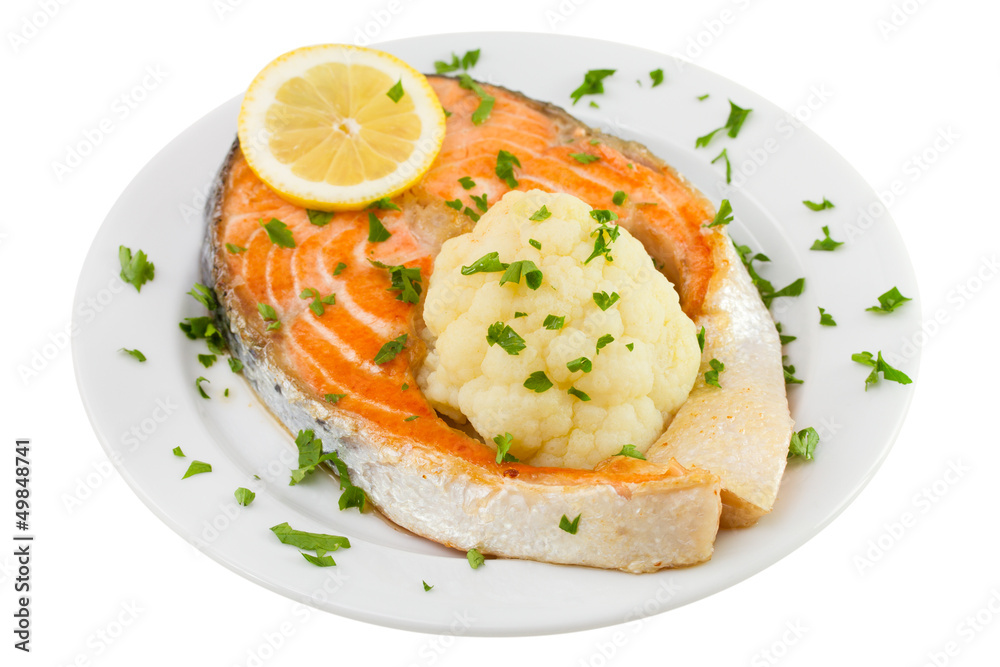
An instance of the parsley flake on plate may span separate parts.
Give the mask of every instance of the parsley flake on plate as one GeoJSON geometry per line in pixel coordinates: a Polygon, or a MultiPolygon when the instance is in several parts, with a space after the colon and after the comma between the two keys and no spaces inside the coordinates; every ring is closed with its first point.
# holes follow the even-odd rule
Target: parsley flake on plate
{"type": "Polygon", "coordinates": [[[600,157],[589,153],[583,152],[578,152],[568,154],[578,162],[582,164],[589,164],[600,160],[600,157]]]}
{"type": "Polygon", "coordinates": [[[807,200],[803,200],[803,204],[811,210],[814,211],[819,211],[827,209],[831,209],[836,206],[824,197],[821,203],[817,203],[807,200]]]}
{"type": "Polygon", "coordinates": [[[879,380],[878,374],[881,373],[885,380],[896,382],[903,385],[910,384],[912,381],[905,373],[891,366],[883,358],[880,350],[877,354],[877,358],[869,352],[866,351],[852,355],[852,360],[859,363],[870,367],[873,369],[865,381],[865,391],[870,386],[876,384],[879,380]]]}
{"type": "Polygon", "coordinates": [[[567,394],[574,396],[582,401],[590,401],[591,399],[588,394],[573,387],[572,387],[567,390],[567,394]]]}
{"type": "Polygon", "coordinates": [[[570,94],[574,105],[585,95],[596,95],[604,93],[603,80],[617,72],[613,69],[597,69],[587,71],[582,84],[570,94]]]}
{"type": "Polygon", "coordinates": [[[546,220],[551,217],[551,213],[544,204],[528,218],[530,221],[539,222],[546,220]]]}
{"type": "Polygon", "coordinates": [[[247,248],[240,246],[235,245],[231,243],[226,243],[225,246],[230,253],[235,254],[239,254],[247,251],[247,248]]]}
{"type": "Polygon", "coordinates": [[[324,395],[324,400],[329,403],[334,404],[345,397],[346,394],[329,393],[324,395]]]}
{"type": "Polygon", "coordinates": [[[550,314],[548,314],[543,323],[543,328],[550,330],[561,330],[564,326],[565,320],[565,316],[557,316],[550,314]]]}
{"type": "Polygon", "coordinates": [[[733,221],[732,207],[728,199],[723,199],[721,203],[718,211],[712,222],[704,225],[703,226],[708,228],[727,225],[733,221]]]}
{"type": "Polygon", "coordinates": [[[146,357],[140,350],[136,349],[128,349],[123,347],[118,350],[124,352],[138,360],[140,362],[146,362],[146,357]]]}
{"type": "Polygon", "coordinates": [[[211,464],[196,460],[191,462],[191,464],[181,479],[185,479],[194,475],[211,472],[212,468],[211,464]]]}
{"type": "Polygon", "coordinates": [[[306,288],[298,295],[302,299],[313,299],[309,305],[309,309],[318,317],[323,315],[325,311],[324,305],[334,305],[336,300],[334,294],[330,294],[326,296],[321,296],[317,290],[313,288],[306,288]]]}
{"type": "Polygon", "coordinates": [[[465,190],[469,190],[475,187],[476,183],[468,176],[464,176],[458,179],[458,181],[465,190]]]}
{"type": "Polygon", "coordinates": [[[627,198],[627,194],[622,190],[614,191],[612,198],[613,205],[619,206],[623,205],[627,198]]]}
{"type": "Polygon", "coordinates": [[[570,372],[584,371],[582,372],[587,373],[592,372],[592,361],[585,357],[579,357],[579,358],[569,361],[566,365],[570,372]]]}
{"type": "Polygon", "coordinates": [[[485,559],[481,553],[477,549],[473,548],[467,552],[467,559],[472,569],[477,569],[485,564],[485,559]]]}
{"type": "Polygon", "coordinates": [[[434,585],[429,585],[424,581],[422,581],[423,588],[425,592],[428,592],[434,588],[434,585]]]}
{"type": "Polygon", "coordinates": [[[255,493],[252,491],[244,487],[238,487],[234,493],[234,495],[239,505],[244,506],[249,506],[255,498],[255,493]]]}
{"type": "Polygon", "coordinates": [[[727,154],[727,150],[728,149],[724,148],[717,157],[710,162],[713,164],[719,160],[723,158],[725,163],[726,169],[726,183],[731,185],[731,164],[727,154]]]}
{"type": "Polygon", "coordinates": [[[522,276],[524,277],[525,283],[531,290],[537,290],[541,284],[543,277],[542,271],[530,260],[520,260],[509,264],[499,282],[500,286],[509,282],[519,284],[522,276]]]}
{"type": "Polygon", "coordinates": [[[196,387],[200,395],[204,399],[209,399],[209,396],[201,385],[202,382],[211,382],[200,375],[195,382],[196,387]]]}
{"type": "Polygon", "coordinates": [[[807,460],[812,460],[815,449],[820,440],[819,435],[813,427],[807,427],[791,435],[788,454],[788,458],[797,457],[807,460]]]}
{"type": "Polygon", "coordinates": [[[467,74],[463,73],[459,75],[459,83],[460,87],[472,91],[480,100],[478,107],[472,114],[471,119],[474,125],[480,125],[487,120],[492,110],[495,103],[495,97],[489,94],[476,82],[467,74]]]}
{"type": "Polygon", "coordinates": [[[597,339],[596,346],[596,354],[600,354],[600,350],[602,349],[615,340],[615,338],[610,334],[606,334],[597,339]]]}
{"type": "Polygon", "coordinates": [[[703,325],[697,334],[697,340],[701,352],[704,352],[705,339],[706,331],[703,325]]]}
{"type": "Polygon", "coordinates": [[[497,435],[492,439],[497,446],[495,460],[497,464],[504,462],[518,462],[518,459],[509,453],[513,438],[513,434],[506,432],[502,435],[497,435]]]}
{"type": "Polygon", "coordinates": [[[149,261],[147,255],[141,250],[137,250],[134,255],[127,246],[119,246],[119,259],[121,268],[120,276],[123,281],[134,286],[137,292],[141,292],[141,288],[145,283],[153,280],[155,273],[155,265],[149,261]]]}
{"type": "Polygon", "coordinates": [[[804,381],[794,376],[796,369],[794,365],[784,363],[788,357],[784,354],[782,357],[782,363],[784,379],[786,385],[793,384],[803,384],[804,381]]]}
{"type": "Polygon", "coordinates": [[[264,321],[269,323],[266,328],[268,331],[278,329],[281,327],[281,323],[274,308],[268,304],[258,303],[258,311],[264,321]]]}
{"type": "Polygon", "coordinates": [[[654,88],[662,84],[664,80],[664,73],[662,68],[660,68],[649,72],[649,75],[652,81],[651,87],[654,88]]]}
{"type": "Polygon", "coordinates": [[[820,319],[820,325],[825,326],[838,326],[832,315],[826,312],[824,308],[819,307],[820,319]]]}
{"type": "Polygon", "coordinates": [[[743,109],[730,100],[730,113],[724,126],[716,129],[701,137],[697,138],[695,146],[698,148],[707,146],[718,132],[726,130],[729,137],[733,138],[737,137],[746,119],[752,111],[752,109],[743,109]]]}
{"type": "Polygon", "coordinates": [[[809,250],[820,251],[832,251],[845,243],[833,240],[830,236],[829,226],[823,226],[822,231],[824,235],[824,238],[820,240],[815,240],[809,250]]]}
{"type": "Polygon", "coordinates": [[[491,252],[486,254],[468,266],[462,266],[461,270],[461,274],[467,276],[482,272],[501,272],[506,270],[510,265],[500,262],[498,252],[491,252]]]}
{"type": "Polygon", "coordinates": [[[542,246],[540,242],[534,239],[529,239],[529,245],[539,250],[541,250],[542,246]]]}
{"type": "Polygon", "coordinates": [[[202,354],[199,354],[198,357],[199,362],[206,368],[210,368],[214,364],[217,359],[217,356],[213,354],[206,355],[202,354]]]}
{"type": "Polygon", "coordinates": [[[176,446],[172,451],[173,454],[178,457],[186,457],[186,456],[183,452],[180,446],[176,446]]]}
{"type": "Polygon", "coordinates": [[[881,313],[888,313],[892,312],[911,299],[902,295],[895,286],[878,297],[879,305],[867,308],[866,311],[881,313]]]}

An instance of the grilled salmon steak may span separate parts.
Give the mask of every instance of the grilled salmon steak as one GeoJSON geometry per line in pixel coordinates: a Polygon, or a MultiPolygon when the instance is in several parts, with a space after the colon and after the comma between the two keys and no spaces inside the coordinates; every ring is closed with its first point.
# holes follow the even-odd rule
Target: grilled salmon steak
{"type": "Polygon", "coordinates": [[[449,115],[443,148],[430,170],[417,185],[392,200],[398,208],[372,211],[391,235],[385,241],[369,242],[369,211],[337,212],[327,225],[312,224],[306,210],[282,200],[252,173],[236,145],[224,162],[210,204],[204,260],[205,280],[217,290],[229,345],[259,397],[291,432],[309,428],[347,464],[352,480],[388,518],[411,531],[451,547],[507,557],[643,572],[701,562],[710,558],[719,525],[746,526],[771,509],[783,470],[791,430],[777,332],[725,231],[702,227],[714,217],[714,207],[679,175],[641,146],[594,131],[558,108],[498,87],[481,84],[497,101],[485,123],[471,122],[480,99],[452,78],[430,76],[431,84],[449,115]],[[468,175],[493,203],[512,188],[495,170],[500,150],[517,156],[516,189],[570,193],[596,208],[613,210],[632,235],[639,239],[677,289],[683,311],[707,332],[701,375],[713,357],[726,363],[721,389],[706,385],[700,376],[688,400],[643,460],[615,455],[591,470],[542,467],[495,461],[495,450],[434,412],[414,379],[426,352],[421,341],[423,300],[412,305],[390,290],[390,272],[370,261],[419,269],[425,285],[442,242],[472,228],[472,216],[445,203],[470,199],[459,180],[468,175]],[[273,243],[263,225],[275,217],[287,226],[295,245],[273,243]],[[318,316],[302,290],[336,297],[318,316]],[[394,358],[375,360],[387,341],[406,343],[394,358]],[[559,528],[562,516],[582,518],[575,535],[559,528]],[[273,307],[279,326],[262,318],[257,304],[273,307]],[[583,164],[569,154],[586,152],[600,159],[583,164]],[[630,193],[622,206],[611,203],[617,189],[630,193]]]}

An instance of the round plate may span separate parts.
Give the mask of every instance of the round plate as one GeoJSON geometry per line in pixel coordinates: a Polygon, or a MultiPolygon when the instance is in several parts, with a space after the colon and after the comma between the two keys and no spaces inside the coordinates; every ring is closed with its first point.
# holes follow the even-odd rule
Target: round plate
{"type": "Polygon", "coordinates": [[[483,635],[525,635],[563,632],[619,623],[678,607],[731,586],[781,559],[818,532],[858,494],[886,456],[905,416],[913,388],[883,381],[865,391],[866,368],[850,360],[852,352],[883,350],[888,360],[915,378],[919,353],[908,337],[920,327],[916,279],[898,232],[873,191],[838,154],[789,114],[744,88],[693,65],[635,47],[568,36],[507,33],[423,36],[378,45],[424,71],[433,71],[433,61],[476,47],[483,52],[471,75],[568,108],[584,122],[648,146],[716,202],[728,197],[736,214],[730,235],[773,260],[757,267],[777,288],[805,275],[804,295],[776,300],[771,310],[794,340],[785,349],[804,384],[789,386],[789,402],[798,428],[814,426],[822,437],[814,462],[790,462],[774,510],[751,529],[720,532],[712,560],[699,566],[644,575],[494,558],[472,571],[464,555],[400,530],[376,515],[337,510],[338,486],[332,477],[317,475],[295,488],[286,485],[296,458],[290,436],[259,403],[240,375],[232,374],[223,357],[207,370],[196,359],[205,343],[186,339],[177,322],[205,312],[186,292],[200,279],[199,261],[205,228],[202,209],[215,173],[235,135],[240,99],[234,99],[208,114],[164,148],[133,180],[105,220],[86,259],[75,295],[73,353],[78,384],[94,430],[120,474],[158,517],[212,558],[245,577],[293,599],[344,616],[403,629],[483,635]],[[348,535],[353,547],[333,553],[338,566],[320,569],[277,540],[268,528],[286,521],[298,530],[348,535]],[[156,266],[156,277],[139,292],[118,278],[118,245],[144,250],[156,266]],[[695,148],[695,139],[726,123],[730,99],[751,112],[736,140],[719,133],[708,148],[695,148]],[[588,69],[617,68],[617,73],[604,81],[605,93],[571,106],[570,96],[588,69]],[[914,300],[888,316],[865,312],[892,285],[914,300]],[[842,246],[832,253],[808,250],[825,224],[842,246]],[[192,459],[211,463],[213,472],[181,480],[192,459]],[[238,507],[232,493],[242,485],[258,494],[251,507],[238,507]],[[733,166],[733,184],[726,185],[724,162],[709,163],[724,147],[733,166]],[[826,197],[837,207],[815,213],[801,203],[826,197]],[[820,305],[836,318],[837,327],[819,326],[820,305]],[[143,364],[118,350],[138,347],[149,359],[143,364]],[[665,71],[665,83],[652,89],[648,71],[665,71]],[[204,375],[210,400],[200,398],[194,383],[204,375]],[[170,453],[180,445],[187,459],[170,453]]]}

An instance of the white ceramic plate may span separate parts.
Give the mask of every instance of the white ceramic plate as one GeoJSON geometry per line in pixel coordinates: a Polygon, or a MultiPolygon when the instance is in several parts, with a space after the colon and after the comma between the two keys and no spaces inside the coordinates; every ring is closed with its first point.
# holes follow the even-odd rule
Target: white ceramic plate
{"type": "Polygon", "coordinates": [[[585,122],[646,145],[717,202],[728,196],[738,217],[729,228],[734,238],[773,259],[760,269],[778,288],[803,275],[808,286],[801,298],[776,300],[772,312],[798,340],[785,347],[805,384],[790,388],[790,404],[799,429],[812,424],[823,436],[814,462],[789,464],[774,511],[749,530],[720,532],[713,560],[698,567],[641,575],[513,560],[491,560],[474,572],[463,555],[402,531],[372,515],[337,511],[337,483],[321,474],[294,488],[286,485],[294,457],[289,436],[259,404],[242,377],[231,373],[223,358],[207,371],[195,359],[205,343],[186,340],[177,326],[181,319],[205,312],[186,292],[199,278],[199,256],[205,229],[201,209],[214,174],[234,138],[240,99],[234,99],[208,114],[163,149],[132,181],[104,222],[86,259],[75,297],[73,355],[82,398],[98,437],[123,477],[157,516],[215,560],[247,578],[291,598],[345,616],[404,629],[484,635],[532,635],[577,630],[618,623],[681,606],[731,586],[783,558],[827,525],[862,489],[887,454],[905,416],[913,387],[884,382],[864,392],[867,370],[849,359],[860,350],[895,352],[901,368],[916,379],[917,353],[907,359],[905,340],[918,329],[920,312],[915,276],[898,233],[875,194],[837,153],[775,105],[719,76],[661,54],[624,45],[564,36],[506,33],[419,37],[379,45],[424,71],[433,71],[432,61],[473,48],[483,49],[473,76],[567,107],[585,122]],[[285,521],[300,530],[349,535],[353,548],[335,553],[337,568],[317,568],[275,538],[268,528],[285,521]],[[156,265],[156,278],[138,293],[118,279],[118,245],[145,250],[156,265]],[[718,136],[708,149],[695,149],[695,138],[725,123],[729,99],[753,111],[736,140],[718,136]],[[606,93],[569,108],[571,92],[591,68],[616,68],[619,72],[605,82],[606,93]],[[893,284],[915,300],[887,317],[865,312],[893,284]],[[847,244],[832,253],[809,251],[823,224],[847,244]],[[709,164],[724,146],[734,166],[734,187],[726,187],[721,163],[709,164]],[[213,473],[180,479],[193,458],[213,464],[213,473]],[[238,508],[232,494],[240,485],[258,492],[249,508],[238,508]],[[813,213],[800,202],[827,197],[837,208],[813,213]],[[819,327],[818,305],[835,315],[839,327],[819,327]],[[194,381],[207,376],[211,401],[197,396],[194,381]],[[666,83],[651,90],[648,71],[664,69],[666,83]],[[117,349],[139,348],[149,359],[142,365],[117,349]],[[189,458],[176,458],[170,451],[179,444],[189,458]],[[436,586],[426,594],[420,581],[436,586]]]}

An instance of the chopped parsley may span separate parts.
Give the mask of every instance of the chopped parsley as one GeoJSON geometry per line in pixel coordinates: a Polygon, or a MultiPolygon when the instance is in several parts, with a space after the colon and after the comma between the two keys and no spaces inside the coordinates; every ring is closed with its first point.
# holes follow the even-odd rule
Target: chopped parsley
{"type": "Polygon", "coordinates": [[[582,514],[578,514],[576,518],[570,521],[565,514],[562,517],[559,524],[559,528],[566,532],[574,535],[577,534],[579,524],[582,514]]]}
{"type": "Polygon", "coordinates": [[[350,543],[347,537],[293,530],[288,523],[283,523],[269,528],[283,544],[306,550],[316,551],[316,557],[300,551],[304,558],[311,563],[318,566],[326,567],[335,565],[334,561],[327,553],[343,548],[350,548],[350,543]]]}
{"type": "Polygon", "coordinates": [[[463,213],[475,222],[478,222],[481,216],[471,208],[467,206],[464,209],[463,213]]]}
{"type": "Polygon", "coordinates": [[[234,495],[239,505],[244,506],[249,506],[255,498],[255,493],[252,491],[244,487],[238,487],[234,493],[234,495]]]}
{"type": "Polygon", "coordinates": [[[268,331],[278,329],[281,327],[281,323],[274,308],[267,304],[259,303],[257,305],[259,313],[264,321],[269,323],[266,328],[268,331]]]}
{"type": "Polygon", "coordinates": [[[499,346],[510,355],[514,356],[518,355],[520,351],[526,348],[526,344],[523,338],[516,333],[510,326],[498,321],[491,325],[488,329],[486,339],[490,347],[495,344],[499,346]]]}
{"type": "Polygon", "coordinates": [[[662,68],[648,72],[652,82],[652,89],[663,83],[664,79],[664,73],[662,68]]]}
{"type": "Polygon", "coordinates": [[[629,343],[625,346],[631,353],[634,349],[634,343],[629,343]]]}
{"type": "Polygon", "coordinates": [[[335,294],[330,294],[326,296],[321,296],[317,290],[313,288],[304,288],[299,296],[302,299],[313,299],[309,305],[309,309],[318,317],[323,315],[325,311],[324,305],[335,305],[335,294]]]}
{"type": "Polygon", "coordinates": [[[539,250],[541,250],[542,247],[540,242],[534,239],[529,239],[529,245],[539,250]]]}
{"type": "Polygon", "coordinates": [[[209,310],[216,310],[219,306],[217,298],[213,289],[199,283],[195,283],[193,289],[187,293],[209,310]]]}
{"type": "Polygon", "coordinates": [[[467,559],[472,569],[477,569],[485,563],[485,559],[481,553],[477,549],[473,548],[467,552],[467,559]]]}
{"type": "Polygon", "coordinates": [[[128,349],[123,347],[118,350],[124,352],[138,360],[140,362],[146,362],[146,357],[140,350],[136,349],[128,349]]]}
{"type": "Polygon", "coordinates": [[[696,143],[696,148],[706,147],[717,133],[724,130],[728,130],[728,135],[732,138],[736,138],[742,126],[752,109],[743,109],[730,100],[730,113],[724,126],[717,129],[701,137],[697,138],[696,143]]]}
{"type": "Polygon", "coordinates": [[[701,352],[704,352],[706,330],[703,325],[697,334],[697,340],[701,352]]]}
{"type": "Polygon", "coordinates": [[[419,418],[419,415],[412,415],[404,419],[405,422],[410,422],[415,420],[419,418]]]}
{"type": "Polygon", "coordinates": [[[229,357],[228,364],[230,368],[233,373],[238,373],[242,371],[244,366],[241,360],[234,357],[229,357]]]}
{"type": "Polygon", "coordinates": [[[201,338],[205,339],[209,351],[214,354],[220,354],[226,349],[226,343],[221,333],[215,325],[215,319],[206,315],[202,317],[187,318],[178,325],[189,339],[194,340],[201,338]]]}
{"type": "Polygon", "coordinates": [[[226,243],[225,246],[230,253],[234,254],[238,254],[247,251],[247,248],[240,246],[235,245],[231,243],[226,243]]]}
{"type": "Polygon", "coordinates": [[[323,227],[330,223],[334,216],[334,212],[330,211],[323,211],[311,209],[306,209],[307,216],[310,223],[318,227],[323,227]]]}
{"type": "Polygon", "coordinates": [[[459,75],[459,83],[460,87],[472,91],[480,100],[478,107],[472,114],[471,119],[474,125],[480,125],[487,120],[492,110],[495,103],[495,97],[489,94],[476,82],[467,74],[463,73],[459,75]]]}
{"type": "Polygon", "coordinates": [[[834,319],[833,316],[826,312],[824,308],[819,307],[820,319],[820,325],[825,326],[838,326],[834,319]]]}
{"type": "Polygon", "coordinates": [[[285,223],[273,217],[265,224],[262,219],[259,222],[266,232],[268,237],[273,244],[286,248],[295,248],[296,244],[291,231],[285,223]]]}
{"type": "Polygon", "coordinates": [[[788,458],[797,457],[807,460],[812,460],[815,449],[820,440],[819,435],[813,427],[808,427],[797,432],[793,432],[790,439],[788,454],[788,458]]]}
{"type": "Polygon", "coordinates": [[[570,372],[584,371],[582,372],[587,373],[592,372],[592,361],[585,357],[579,357],[579,358],[569,361],[566,365],[570,372]]]}
{"type": "Polygon", "coordinates": [[[784,379],[786,385],[791,384],[803,384],[803,381],[795,376],[796,369],[794,365],[784,363],[787,358],[787,355],[782,355],[782,363],[784,379]]]}
{"type": "Polygon", "coordinates": [[[402,85],[401,78],[388,90],[386,94],[394,103],[398,103],[402,99],[404,92],[402,85]]]}
{"type": "Polygon", "coordinates": [[[807,200],[802,200],[804,205],[811,210],[816,211],[820,211],[826,209],[831,209],[835,207],[835,205],[824,197],[821,203],[817,203],[807,200]]]}
{"type": "Polygon", "coordinates": [[[596,354],[599,354],[601,349],[605,347],[616,339],[610,334],[605,334],[598,339],[596,343],[596,354]]]}
{"type": "Polygon", "coordinates": [[[211,464],[196,460],[192,461],[182,478],[183,479],[199,474],[211,472],[212,468],[211,464]]]}
{"type": "Polygon", "coordinates": [[[383,197],[370,203],[367,207],[367,209],[390,210],[401,211],[401,208],[388,197],[383,197]]]}
{"type": "Polygon", "coordinates": [[[300,430],[295,440],[295,444],[299,451],[298,468],[292,471],[289,485],[296,485],[315,470],[322,463],[328,461],[334,464],[338,472],[342,492],[339,502],[340,509],[344,510],[350,507],[357,507],[360,512],[364,510],[366,496],[363,490],[351,483],[348,469],[335,450],[328,453],[322,453],[322,440],[316,438],[313,430],[300,430]]]}
{"type": "Polygon", "coordinates": [[[589,401],[592,399],[586,393],[575,388],[572,387],[567,390],[567,393],[571,395],[576,397],[582,401],[589,401]]]}
{"type": "Polygon", "coordinates": [[[422,582],[423,588],[425,592],[428,592],[434,588],[434,585],[429,585],[424,581],[422,579],[422,582]]]}
{"type": "Polygon", "coordinates": [[[346,394],[329,393],[324,395],[324,399],[329,403],[334,404],[338,402],[346,396],[346,394]]]}
{"type": "Polygon", "coordinates": [[[634,444],[625,444],[622,448],[615,456],[624,456],[642,460],[647,460],[643,453],[638,450],[634,444]]]}
{"type": "Polygon", "coordinates": [[[403,349],[409,335],[405,333],[395,339],[384,344],[374,358],[374,363],[381,365],[393,360],[403,349]]]}
{"type": "Polygon", "coordinates": [[[725,370],[725,364],[717,359],[713,358],[709,363],[711,369],[704,374],[706,384],[721,388],[719,381],[719,374],[725,370]]]}
{"type": "Polygon", "coordinates": [[[196,387],[200,395],[204,399],[209,399],[210,397],[205,391],[201,384],[202,382],[206,382],[210,383],[210,381],[200,375],[195,381],[196,387]]]}
{"type": "Polygon", "coordinates": [[[199,362],[206,368],[210,368],[214,364],[217,359],[217,356],[213,354],[206,355],[202,354],[199,354],[198,357],[199,362]]]}
{"type": "Polygon", "coordinates": [[[459,68],[467,70],[475,66],[478,61],[480,54],[480,49],[476,49],[465,52],[460,61],[457,55],[452,53],[450,62],[444,61],[435,61],[434,66],[437,74],[443,74],[457,71],[459,68]]]}
{"type": "Polygon", "coordinates": [[[593,299],[596,304],[602,311],[606,311],[621,298],[617,292],[613,292],[609,295],[603,291],[601,292],[592,294],[593,299]]]}
{"type": "Polygon", "coordinates": [[[765,307],[769,308],[774,298],[788,296],[798,296],[803,292],[805,284],[805,278],[799,278],[780,290],[776,291],[771,283],[759,275],[753,265],[753,261],[771,261],[764,253],[754,253],[748,246],[737,244],[734,240],[734,246],[740,256],[742,261],[761,297],[765,307]]]}
{"type": "Polygon", "coordinates": [[[417,304],[422,290],[422,280],[420,267],[412,267],[408,268],[403,265],[387,265],[376,260],[369,260],[371,264],[377,268],[384,269],[389,272],[391,284],[387,291],[397,291],[401,292],[395,299],[408,303],[417,304]]]}
{"type": "Polygon", "coordinates": [[[599,224],[591,234],[595,238],[594,249],[590,256],[584,261],[584,265],[599,256],[604,256],[607,262],[613,261],[611,254],[610,246],[620,236],[620,230],[617,224],[610,224],[619,218],[614,212],[603,209],[590,210],[591,217],[595,219],[599,224]]]}
{"type": "Polygon", "coordinates": [[[879,380],[878,374],[881,373],[885,380],[896,382],[904,385],[909,384],[913,381],[906,374],[899,370],[894,368],[884,361],[880,350],[877,354],[877,358],[873,358],[872,353],[865,351],[865,352],[853,354],[851,358],[854,361],[870,367],[873,369],[865,381],[865,391],[871,385],[876,384],[879,380]]]}
{"type": "Polygon", "coordinates": [[[224,391],[224,397],[229,397],[229,388],[226,388],[224,391]]]}
{"type": "Polygon", "coordinates": [[[147,255],[141,250],[137,250],[134,255],[127,246],[119,246],[119,259],[121,268],[120,276],[123,281],[134,286],[137,292],[141,292],[141,286],[148,282],[153,280],[155,273],[155,265],[149,261],[147,255]]]}
{"type": "Polygon", "coordinates": [[[584,75],[584,79],[582,84],[570,94],[574,105],[585,95],[595,95],[604,93],[603,80],[608,77],[614,74],[616,70],[612,69],[597,69],[590,70],[584,75]]]}
{"type": "Polygon", "coordinates": [[[546,375],[544,371],[538,371],[531,373],[523,384],[524,387],[536,393],[542,393],[551,388],[553,384],[546,375]]]}
{"type": "Polygon", "coordinates": [[[470,195],[470,197],[474,202],[479,210],[483,212],[486,212],[488,208],[487,201],[487,193],[483,193],[482,195],[478,197],[475,195],[470,195]]]}
{"type": "Polygon", "coordinates": [[[775,322],[775,326],[777,331],[779,334],[780,345],[784,345],[793,341],[797,339],[797,336],[785,335],[782,332],[782,324],[779,322],[775,322]]]}
{"type": "Polygon", "coordinates": [[[470,265],[461,267],[461,274],[467,276],[482,272],[498,272],[505,271],[509,265],[499,261],[498,252],[489,252],[470,265]]]}
{"type": "Polygon", "coordinates": [[[584,152],[578,152],[568,154],[578,162],[582,164],[589,164],[600,160],[600,157],[584,152]]]}
{"type": "Polygon", "coordinates": [[[463,204],[461,199],[457,198],[450,201],[445,201],[445,205],[457,211],[461,211],[463,204]]]}
{"type": "Polygon", "coordinates": [[[186,456],[183,452],[180,446],[176,446],[172,451],[175,456],[180,457],[186,457],[186,456]]]}
{"type": "Polygon", "coordinates": [[[544,204],[543,206],[533,213],[529,218],[530,221],[539,222],[546,220],[551,217],[551,213],[544,204]]]}
{"type": "Polygon", "coordinates": [[[518,462],[518,459],[508,452],[512,443],[513,437],[511,433],[507,432],[503,435],[494,436],[493,440],[497,447],[495,460],[498,465],[504,462],[518,462]]]}
{"type": "Polygon", "coordinates": [[[502,149],[498,152],[495,170],[496,176],[505,181],[509,188],[516,188],[518,184],[513,172],[513,166],[522,167],[519,159],[513,154],[502,149]]]}
{"type": "Polygon", "coordinates": [[[530,260],[520,260],[509,264],[499,282],[500,285],[510,282],[515,284],[519,284],[523,274],[526,285],[533,290],[537,290],[541,284],[543,277],[542,271],[530,260]]]}
{"type": "Polygon", "coordinates": [[[550,314],[548,314],[543,323],[543,328],[550,330],[561,330],[564,326],[565,316],[557,316],[550,314]]]}
{"type": "Polygon", "coordinates": [[[723,199],[721,203],[718,211],[712,222],[703,226],[708,228],[727,225],[733,221],[732,207],[728,199],[723,199]]]}
{"type": "Polygon", "coordinates": [[[346,264],[342,262],[338,262],[338,263],[333,272],[333,276],[338,276],[343,270],[347,268],[346,264]]]}
{"type": "Polygon", "coordinates": [[[726,166],[726,183],[729,184],[731,183],[731,164],[727,154],[727,150],[728,149],[724,148],[717,157],[710,162],[713,164],[719,160],[723,158],[726,166]]]}
{"type": "Polygon", "coordinates": [[[706,94],[699,96],[696,98],[700,101],[704,101],[704,100],[709,98],[710,94],[706,94]]]}
{"type": "Polygon", "coordinates": [[[831,240],[829,228],[828,226],[823,226],[822,229],[824,235],[824,239],[814,241],[810,249],[812,250],[827,251],[832,251],[845,243],[839,242],[832,239],[831,240]]]}
{"type": "Polygon", "coordinates": [[[469,190],[475,187],[476,183],[468,176],[465,176],[458,179],[458,181],[465,190],[469,190]]]}
{"type": "Polygon", "coordinates": [[[516,311],[515,311],[514,316],[515,320],[516,319],[528,316],[526,312],[516,311]]]}
{"type": "Polygon", "coordinates": [[[617,206],[621,206],[625,202],[627,198],[627,194],[622,190],[618,190],[613,193],[612,200],[613,204],[617,206]]]}
{"type": "Polygon", "coordinates": [[[383,242],[389,239],[392,235],[384,226],[380,220],[372,212],[368,212],[368,218],[369,226],[368,241],[372,243],[383,242]]]}
{"type": "Polygon", "coordinates": [[[866,311],[881,313],[890,313],[907,301],[910,301],[911,299],[902,295],[895,286],[878,297],[879,305],[867,308],[866,311]]]}

